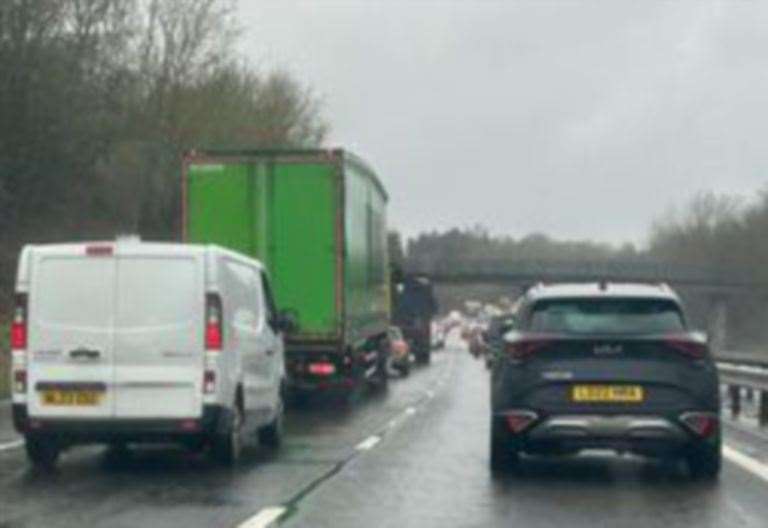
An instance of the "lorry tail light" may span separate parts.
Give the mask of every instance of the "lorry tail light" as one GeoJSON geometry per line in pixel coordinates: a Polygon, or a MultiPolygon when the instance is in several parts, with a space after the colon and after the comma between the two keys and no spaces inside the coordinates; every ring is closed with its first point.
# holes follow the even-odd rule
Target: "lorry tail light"
{"type": "Polygon", "coordinates": [[[222,306],[220,295],[213,293],[208,293],[206,296],[205,335],[205,346],[206,350],[212,350],[221,351],[223,343],[222,306]]]}
{"type": "Polygon", "coordinates": [[[27,370],[15,370],[13,374],[13,391],[18,394],[26,393],[27,389],[27,370]]]}
{"type": "Polygon", "coordinates": [[[322,363],[310,363],[307,369],[310,374],[321,376],[328,376],[332,375],[336,373],[336,368],[334,364],[327,362],[322,363]]]}
{"type": "Polygon", "coordinates": [[[10,341],[11,349],[26,349],[27,345],[27,298],[26,294],[17,294],[15,297],[15,302],[13,318],[10,331],[10,341]]]}
{"type": "Polygon", "coordinates": [[[670,337],[665,340],[665,344],[670,348],[679,353],[691,359],[703,359],[709,355],[709,351],[707,345],[701,342],[683,337],[670,337]]]}
{"type": "Polygon", "coordinates": [[[514,434],[518,434],[524,431],[534,423],[538,417],[534,411],[521,410],[519,411],[509,411],[504,414],[505,421],[510,432],[514,434]]]}
{"type": "Polygon", "coordinates": [[[680,419],[686,426],[690,430],[698,436],[704,438],[708,438],[718,432],[719,428],[719,420],[717,416],[710,413],[691,412],[681,415],[680,419]]]}
{"type": "Polygon", "coordinates": [[[216,389],[216,375],[215,371],[211,370],[205,370],[203,380],[203,390],[204,394],[211,394],[215,393],[216,389]]]}
{"type": "Polygon", "coordinates": [[[507,342],[505,345],[505,350],[508,357],[513,360],[519,361],[527,359],[531,356],[547,347],[552,343],[548,340],[540,339],[528,339],[519,341],[507,342]]]}

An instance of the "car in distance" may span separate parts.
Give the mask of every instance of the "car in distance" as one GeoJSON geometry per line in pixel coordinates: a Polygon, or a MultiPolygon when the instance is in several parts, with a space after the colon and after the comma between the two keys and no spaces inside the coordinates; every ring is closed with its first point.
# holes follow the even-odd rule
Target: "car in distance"
{"type": "Polygon", "coordinates": [[[276,312],[266,272],[259,262],[219,247],[142,242],[132,239],[109,242],[26,246],[20,255],[15,292],[15,310],[11,331],[12,363],[12,405],[15,427],[25,437],[28,456],[33,465],[51,467],[63,449],[77,444],[102,443],[121,449],[131,443],[157,442],[182,444],[194,449],[206,449],[224,465],[237,462],[246,433],[257,432],[261,442],[275,447],[280,441],[283,414],[282,387],[284,376],[282,332],[290,326],[290,321],[276,312]]]}
{"type": "Polygon", "coordinates": [[[540,454],[568,454],[591,448],[609,449],[665,459],[684,458],[694,478],[715,479],[721,470],[721,440],[717,370],[703,336],[688,329],[679,297],[666,285],[604,283],[541,285],[528,290],[518,311],[518,327],[504,336],[504,358],[493,365],[490,463],[492,471],[503,471],[517,464],[521,453],[540,454]]]}

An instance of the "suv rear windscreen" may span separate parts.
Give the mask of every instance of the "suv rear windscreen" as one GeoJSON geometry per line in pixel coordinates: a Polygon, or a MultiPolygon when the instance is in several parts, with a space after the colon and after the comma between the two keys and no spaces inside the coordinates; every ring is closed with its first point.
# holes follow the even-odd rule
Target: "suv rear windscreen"
{"type": "Polygon", "coordinates": [[[530,331],[549,333],[592,334],[651,334],[676,332],[685,330],[684,320],[679,307],[675,302],[662,299],[552,299],[539,301],[532,309],[529,321],[530,331]]]}

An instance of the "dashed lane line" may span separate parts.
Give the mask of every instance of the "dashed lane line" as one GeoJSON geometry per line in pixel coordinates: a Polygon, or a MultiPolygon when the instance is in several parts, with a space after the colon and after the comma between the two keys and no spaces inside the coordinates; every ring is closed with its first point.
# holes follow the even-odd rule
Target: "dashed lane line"
{"type": "Polygon", "coordinates": [[[24,440],[15,440],[17,441],[7,442],[9,443],[0,444],[0,452],[12,450],[17,449],[23,446],[24,444],[24,440]]]}
{"type": "Polygon", "coordinates": [[[283,516],[287,510],[285,507],[280,506],[266,507],[252,517],[248,519],[239,525],[238,528],[266,528],[271,526],[283,516]]]}
{"type": "Polygon", "coordinates": [[[356,450],[364,451],[369,450],[376,446],[381,440],[381,437],[377,435],[371,435],[356,446],[356,450]]]}

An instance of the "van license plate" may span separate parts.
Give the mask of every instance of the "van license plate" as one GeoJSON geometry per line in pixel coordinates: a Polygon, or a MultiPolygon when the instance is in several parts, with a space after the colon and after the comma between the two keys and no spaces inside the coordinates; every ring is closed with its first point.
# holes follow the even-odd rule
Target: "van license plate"
{"type": "Polygon", "coordinates": [[[100,402],[102,393],[95,391],[69,391],[53,390],[42,392],[42,404],[46,406],[97,406],[100,402]]]}
{"type": "Polygon", "coordinates": [[[592,402],[623,403],[639,403],[644,401],[644,392],[643,387],[631,385],[573,385],[571,394],[573,402],[583,402],[587,403],[592,402]]]}

